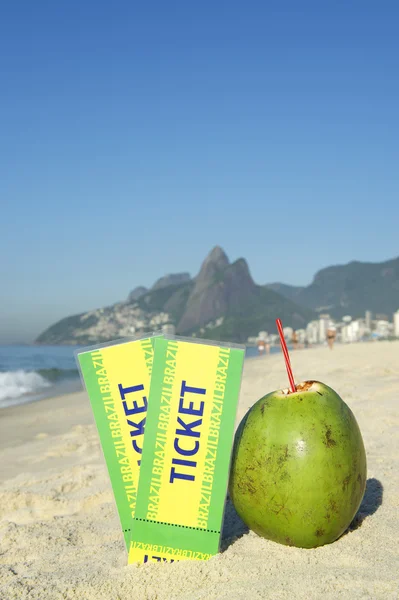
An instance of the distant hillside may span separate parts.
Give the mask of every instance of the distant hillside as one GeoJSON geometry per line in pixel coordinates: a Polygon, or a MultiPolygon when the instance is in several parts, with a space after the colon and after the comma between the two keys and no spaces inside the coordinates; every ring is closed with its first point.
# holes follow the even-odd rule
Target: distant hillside
{"type": "Polygon", "coordinates": [[[142,286],[138,286],[131,291],[128,296],[127,302],[131,303],[132,302],[133,302],[139,298],[147,292],[148,290],[146,287],[142,286]]]}
{"type": "Polygon", "coordinates": [[[183,283],[187,283],[191,278],[189,273],[183,272],[185,273],[170,274],[162,277],[156,281],[152,288],[154,290],[167,287],[173,285],[181,284],[183,283]]]}
{"type": "Polygon", "coordinates": [[[347,314],[357,317],[363,316],[366,310],[370,310],[375,313],[390,315],[399,308],[399,256],[398,258],[379,263],[365,263],[354,261],[346,265],[333,266],[322,269],[315,276],[312,283],[305,287],[296,287],[279,283],[269,284],[264,287],[273,290],[304,307],[320,312],[328,312],[333,318],[340,318],[347,314]]]}
{"type": "Polygon", "coordinates": [[[168,287],[174,285],[185,283],[189,282],[191,280],[190,273],[185,273],[170,274],[162,277],[157,280],[149,291],[146,287],[141,286],[135,287],[129,294],[127,300],[128,303],[133,303],[148,292],[168,287]]]}
{"type": "Polygon", "coordinates": [[[38,337],[37,342],[50,344],[71,343],[87,344],[114,339],[130,335],[134,332],[155,330],[167,323],[175,324],[178,334],[245,342],[249,336],[255,336],[261,330],[275,331],[275,318],[282,317],[285,326],[302,327],[316,315],[312,310],[300,306],[272,290],[254,283],[245,260],[240,259],[231,264],[223,250],[216,246],[205,259],[197,276],[193,279],[186,273],[171,275],[162,278],[149,290],[137,288],[130,293],[127,302],[65,318],[50,327],[38,337]]]}
{"type": "Polygon", "coordinates": [[[298,298],[303,290],[305,289],[304,287],[294,286],[289,285],[281,283],[273,283],[271,284],[265,284],[267,288],[272,290],[295,302],[298,301],[298,298]]]}

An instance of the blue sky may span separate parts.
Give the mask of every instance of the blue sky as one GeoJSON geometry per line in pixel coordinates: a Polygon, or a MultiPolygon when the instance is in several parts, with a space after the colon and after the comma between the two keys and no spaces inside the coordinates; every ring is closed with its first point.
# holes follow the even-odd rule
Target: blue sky
{"type": "Polygon", "coordinates": [[[80,2],[21,1],[2,3],[0,10],[0,232],[0,342],[29,341],[59,318],[124,299],[135,285],[150,285],[164,273],[186,271],[196,274],[204,257],[215,244],[221,245],[232,260],[244,255],[256,281],[307,284],[320,267],[354,260],[378,261],[398,256],[399,193],[399,42],[397,31],[399,4],[393,1],[309,2],[112,2],[80,2]]]}

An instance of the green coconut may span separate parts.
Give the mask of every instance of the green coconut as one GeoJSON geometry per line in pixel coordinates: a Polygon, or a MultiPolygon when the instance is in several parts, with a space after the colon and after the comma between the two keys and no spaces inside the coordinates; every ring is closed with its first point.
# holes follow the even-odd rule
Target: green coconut
{"type": "Polygon", "coordinates": [[[262,398],[247,412],[236,433],[232,458],[229,492],[237,513],[248,527],[261,536],[282,544],[310,548],[333,542],[347,529],[359,508],[366,487],[366,458],[362,436],[355,418],[351,410],[334,390],[321,382],[309,381],[297,385],[295,394],[285,390],[275,391],[262,398]]]}

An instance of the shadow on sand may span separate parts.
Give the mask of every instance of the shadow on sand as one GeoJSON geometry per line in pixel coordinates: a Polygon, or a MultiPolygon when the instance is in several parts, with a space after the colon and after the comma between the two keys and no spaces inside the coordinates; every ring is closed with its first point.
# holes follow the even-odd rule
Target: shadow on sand
{"type": "Polygon", "coordinates": [[[356,515],[349,527],[347,533],[358,529],[366,518],[374,514],[382,504],[383,500],[383,485],[378,479],[374,478],[367,479],[365,493],[362,502],[356,515]]]}
{"type": "Polygon", "coordinates": [[[227,496],[222,533],[221,550],[223,553],[228,547],[245,534],[249,532],[248,527],[243,522],[237,514],[230,497],[227,496]]]}
{"type": "MultiPolygon", "coordinates": [[[[367,479],[365,493],[359,509],[355,517],[346,531],[343,536],[359,528],[366,518],[374,514],[382,504],[383,500],[383,485],[378,479],[374,478],[367,479]]],[[[228,547],[245,534],[249,532],[248,528],[238,516],[230,499],[228,496],[226,504],[222,534],[221,551],[224,552],[228,547]]]]}

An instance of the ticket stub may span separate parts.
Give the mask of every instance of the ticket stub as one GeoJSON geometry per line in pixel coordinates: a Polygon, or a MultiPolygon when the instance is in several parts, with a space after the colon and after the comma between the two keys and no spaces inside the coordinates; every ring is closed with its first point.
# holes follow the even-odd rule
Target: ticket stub
{"type": "Polygon", "coordinates": [[[142,452],[154,351],[153,345],[155,336],[101,347],[76,353],[82,377],[90,400],[111,482],[126,544],[129,548],[132,522],[136,507],[137,490],[142,452]]]}
{"type": "Polygon", "coordinates": [[[154,359],[138,493],[129,553],[129,562],[171,561],[184,559],[201,560],[207,559],[218,552],[228,480],[236,412],[239,394],[245,350],[242,346],[215,345],[211,342],[200,342],[166,336],[154,341],[154,359]]]}

